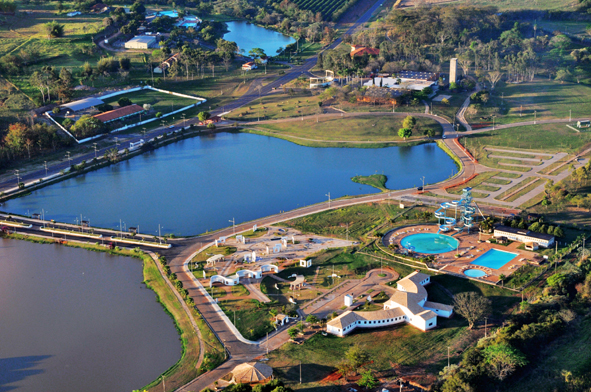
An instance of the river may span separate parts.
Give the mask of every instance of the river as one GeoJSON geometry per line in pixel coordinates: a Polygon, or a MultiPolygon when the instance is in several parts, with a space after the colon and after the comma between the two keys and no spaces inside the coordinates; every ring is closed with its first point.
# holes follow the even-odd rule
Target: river
{"type": "Polygon", "coordinates": [[[376,149],[350,148],[313,148],[300,146],[277,138],[244,133],[218,133],[183,140],[123,162],[34,191],[31,195],[10,200],[2,206],[2,210],[27,215],[45,210],[45,218],[74,224],[82,218],[94,226],[116,229],[120,228],[139,227],[140,233],[157,234],[159,223],[162,233],[190,235],[229,226],[232,219],[239,223],[327,200],[329,192],[332,199],[344,196],[377,193],[378,189],[352,182],[351,178],[357,175],[384,174],[388,176],[387,188],[402,189],[421,185],[423,175],[426,184],[439,182],[449,177],[457,168],[453,160],[433,143],[409,147],[392,147],[376,149]]]}
{"type": "Polygon", "coordinates": [[[140,388],[155,379],[181,357],[181,345],[173,321],[156,301],[155,293],[143,284],[142,266],[140,260],[54,245],[44,245],[15,240],[0,239],[0,391],[31,392],[66,392],[70,391],[101,392],[128,392],[140,388]]]}

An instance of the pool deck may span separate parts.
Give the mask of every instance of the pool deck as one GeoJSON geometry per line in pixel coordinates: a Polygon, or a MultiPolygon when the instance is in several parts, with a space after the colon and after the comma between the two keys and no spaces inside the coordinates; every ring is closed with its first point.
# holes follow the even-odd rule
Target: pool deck
{"type": "MultiPolygon", "coordinates": [[[[536,253],[523,250],[516,248],[522,244],[518,242],[513,242],[507,245],[491,244],[485,241],[493,236],[491,235],[481,234],[479,243],[479,234],[474,228],[470,234],[462,232],[452,236],[461,242],[457,252],[462,256],[455,258],[455,251],[431,255],[435,257],[434,266],[439,269],[463,275],[463,270],[468,269],[479,269],[485,271],[488,275],[477,279],[495,283],[499,281],[499,275],[509,276],[520,267],[534,260],[536,253]],[[495,249],[508,252],[517,253],[517,256],[499,269],[494,269],[478,266],[471,263],[490,249],[495,249]]],[[[387,246],[391,244],[398,245],[399,249],[403,249],[399,242],[404,238],[410,235],[422,233],[437,233],[439,225],[431,224],[433,225],[418,225],[403,227],[389,232],[383,239],[383,244],[387,246]]],[[[415,253],[415,256],[431,256],[427,254],[415,253]]],[[[439,234],[447,234],[443,232],[439,234]]]]}

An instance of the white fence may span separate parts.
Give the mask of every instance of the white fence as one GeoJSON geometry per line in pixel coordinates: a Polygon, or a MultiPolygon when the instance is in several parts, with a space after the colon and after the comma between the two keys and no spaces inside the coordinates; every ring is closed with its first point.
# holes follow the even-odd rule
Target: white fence
{"type": "MultiPolygon", "coordinates": [[[[197,106],[207,101],[206,99],[199,97],[182,94],[156,88],[147,85],[140,87],[136,87],[129,89],[118,91],[95,97],[102,100],[129,93],[147,89],[184,98],[193,99],[199,102],[195,103],[165,114],[160,117],[156,117],[118,128],[111,131],[108,133],[115,133],[152,122],[184,111],[197,106]]],[[[105,134],[101,134],[79,140],[60,124],[51,116],[50,112],[46,112],[45,115],[63,131],[79,144],[85,143],[103,136],[105,134]]]]}

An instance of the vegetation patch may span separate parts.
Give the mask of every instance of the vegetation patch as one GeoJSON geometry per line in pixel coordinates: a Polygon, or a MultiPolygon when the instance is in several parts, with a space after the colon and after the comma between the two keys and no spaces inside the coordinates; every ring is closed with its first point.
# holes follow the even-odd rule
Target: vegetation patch
{"type": "Polygon", "coordinates": [[[352,181],[358,183],[368,185],[376,188],[382,191],[388,191],[388,188],[386,188],[387,176],[379,174],[374,174],[367,176],[356,176],[352,178],[352,181]]]}

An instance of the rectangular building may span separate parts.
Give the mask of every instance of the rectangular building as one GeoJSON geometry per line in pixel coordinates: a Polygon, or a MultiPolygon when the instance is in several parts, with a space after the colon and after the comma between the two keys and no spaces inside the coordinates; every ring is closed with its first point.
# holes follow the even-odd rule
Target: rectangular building
{"type": "Polygon", "coordinates": [[[156,41],[156,37],[152,36],[138,36],[124,43],[125,49],[148,49],[155,48],[159,45],[156,41]]]}
{"type": "Polygon", "coordinates": [[[548,234],[538,233],[531,231],[527,229],[520,229],[502,225],[497,225],[494,229],[494,237],[505,237],[511,240],[520,242],[528,244],[536,244],[539,246],[546,248],[550,247],[554,244],[555,240],[555,236],[548,234]]]}
{"type": "Polygon", "coordinates": [[[140,106],[136,104],[126,106],[122,107],[93,116],[99,120],[104,123],[108,123],[135,115],[137,115],[144,112],[144,109],[140,106]]]}

